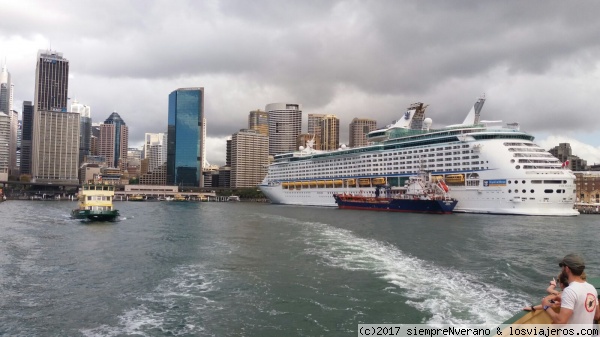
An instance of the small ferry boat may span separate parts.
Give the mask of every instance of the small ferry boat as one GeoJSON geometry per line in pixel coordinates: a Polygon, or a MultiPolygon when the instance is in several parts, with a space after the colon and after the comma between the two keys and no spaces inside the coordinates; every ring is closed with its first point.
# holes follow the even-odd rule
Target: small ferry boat
{"type": "Polygon", "coordinates": [[[180,202],[184,202],[189,200],[187,199],[185,199],[187,198],[179,194],[178,194],[174,196],[172,200],[173,201],[180,202]]]}
{"type": "Polygon", "coordinates": [[[227,200],[228,201],[238,202],[240,201],[240,197],[238,196],[231,195],[233,196],[229,196],[227,200]]]}
{"type": "Polygon", "coordinates": [[[145,200],[144,196],[137,194],[136,195],[132,195],[128,197],[128,201],[145,201],[145,200]]]}
{"type": "Polygon", "coordinates": [[[448,214],[452,213],[458,201],[448,196],[449,187],[441,180],[433,182],[430,176],[428,180],[423,174],[415,176],[410,176],[405,190],[396,190],[397,194],[392,195],[392,191],[389,185],[377,185],[375,191],[375,197],[349,194],[350,193],[334,194],[335,201],[340,209],[352,209],[382,211],[399,212],[431,213],[438,214],[448,214]]]}
{"type": "Polygon", "coordinates": [[[78,208],[73,210],[71,213],[72,217],[78,219],[87,219],[95,221],[110,221],[116,219],[119,214],[118,210],[114,209],[113,205],[114,195],[114,186],[97,183],[91,183],[89,184],[83,184],[78,194],[78,208]]]}

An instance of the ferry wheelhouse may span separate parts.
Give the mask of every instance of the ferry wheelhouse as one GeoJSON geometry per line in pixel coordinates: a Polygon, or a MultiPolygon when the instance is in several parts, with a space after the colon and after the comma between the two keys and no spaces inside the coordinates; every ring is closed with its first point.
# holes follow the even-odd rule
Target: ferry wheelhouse
{"type": "Polygon", "coordinates": [[[575,177],[571,171],[563,168],[559,160],[533,142],[534,136],[520,130],[518,123],[502,125],[501,121],[480,121],[480,113],[486,98],[481,97],[475,103],[463,123],[449,126],[439,129],[431,129],[432,120],[425,117],[426,104],[420,103],[412,104],[398,122],[383,129],[372,131],[367,137],[371,145],[355,148],[343,148],[328,152],[313,150],[310,143],[296,152],[276,155],[274,161],[269,167],[267,175],[259,187],[272,203],[314,206],[336,206],[334,194],[347,193],[374,194],[377,185],[386,184],[392,186],[392,193],[401,193],[409,177],[424,169],[447,184],[458,201],[455,212],[527,215],[575,216],[579,214],[574,208],[575,199],[575,177]]]}

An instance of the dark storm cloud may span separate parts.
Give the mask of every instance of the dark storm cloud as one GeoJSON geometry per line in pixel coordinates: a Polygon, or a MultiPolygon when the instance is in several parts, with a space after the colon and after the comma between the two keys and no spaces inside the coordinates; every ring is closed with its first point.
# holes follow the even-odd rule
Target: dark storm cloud
{"type": "MultiPolygon", "coordinates": [[[[352,117],[372,117],[384,125],[397,118],[407,105],[415,101],[428,102],[435,126],[460,122],[479,94],[487,91],[489,99],[484,108],[486,118],[520,122],[529,131],[551,131],[595,130],[599,125],[588,116],[599,109],[595,99],[598,86],[593,81],[600,52],[600,22],[596,18],[600,4],[592,1],[500,2],[464,1],[443,2],[403,1],[241,1],[69,1],[2,3],[5,20],[0,21],[0,42],[20,40],[49,42],[71,61],[72,80],[69,93],[92,106],[92,112],[108,116],[112,110],[117,110],[130,126],[131,140],[141,140],[144,132],[159,132],[165,129],[167,95],[178,87],[205,86],[209,136],[223,137],[247,126],[247,112],[273,102],[292,101],[303,104],[305,113],[332,113],[341,118],[343,140],[352,117]]],[[[14,79],[18,73],[17,99],[32,99],[35,58],[10,63],[14,79]]],[[[38,45],[32,54],[49,45],[38,45]]]]}

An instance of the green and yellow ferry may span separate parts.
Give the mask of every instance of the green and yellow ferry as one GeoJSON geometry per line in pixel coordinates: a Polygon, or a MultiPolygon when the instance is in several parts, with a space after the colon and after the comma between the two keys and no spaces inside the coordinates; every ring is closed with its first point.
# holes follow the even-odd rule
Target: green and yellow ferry
{"type": "Polygon", "coordinates": [[[114,209],[113,205],[114,195],[114,186],[100,183],[88,183],[82,185],[78,194],[78,208],[73,210],[71,213],[72,217],[78,219],[88,219],[94,221],[111,221],[116,219],[119,215],[119,211],[114,209]]]}

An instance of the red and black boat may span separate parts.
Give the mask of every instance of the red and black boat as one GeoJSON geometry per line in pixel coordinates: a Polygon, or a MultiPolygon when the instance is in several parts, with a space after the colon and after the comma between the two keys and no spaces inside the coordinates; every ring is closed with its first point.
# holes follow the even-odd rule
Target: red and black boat
{"type": "Polygon", "coordinates": [[[435,183],[421,175],[409,177],[408,183],[405,189],[396,194],[392,195],[392,191],[389,185],[376,186],[375,197],[349,194],[345,193],[339,194],[334,194],[335,201],[340,209],[351,209],[381,211],[396,212],[410,212],[421,213],[448,214],[452,213],[458,201],[448,196],[448,187],[442,180],[435,183]]]}

